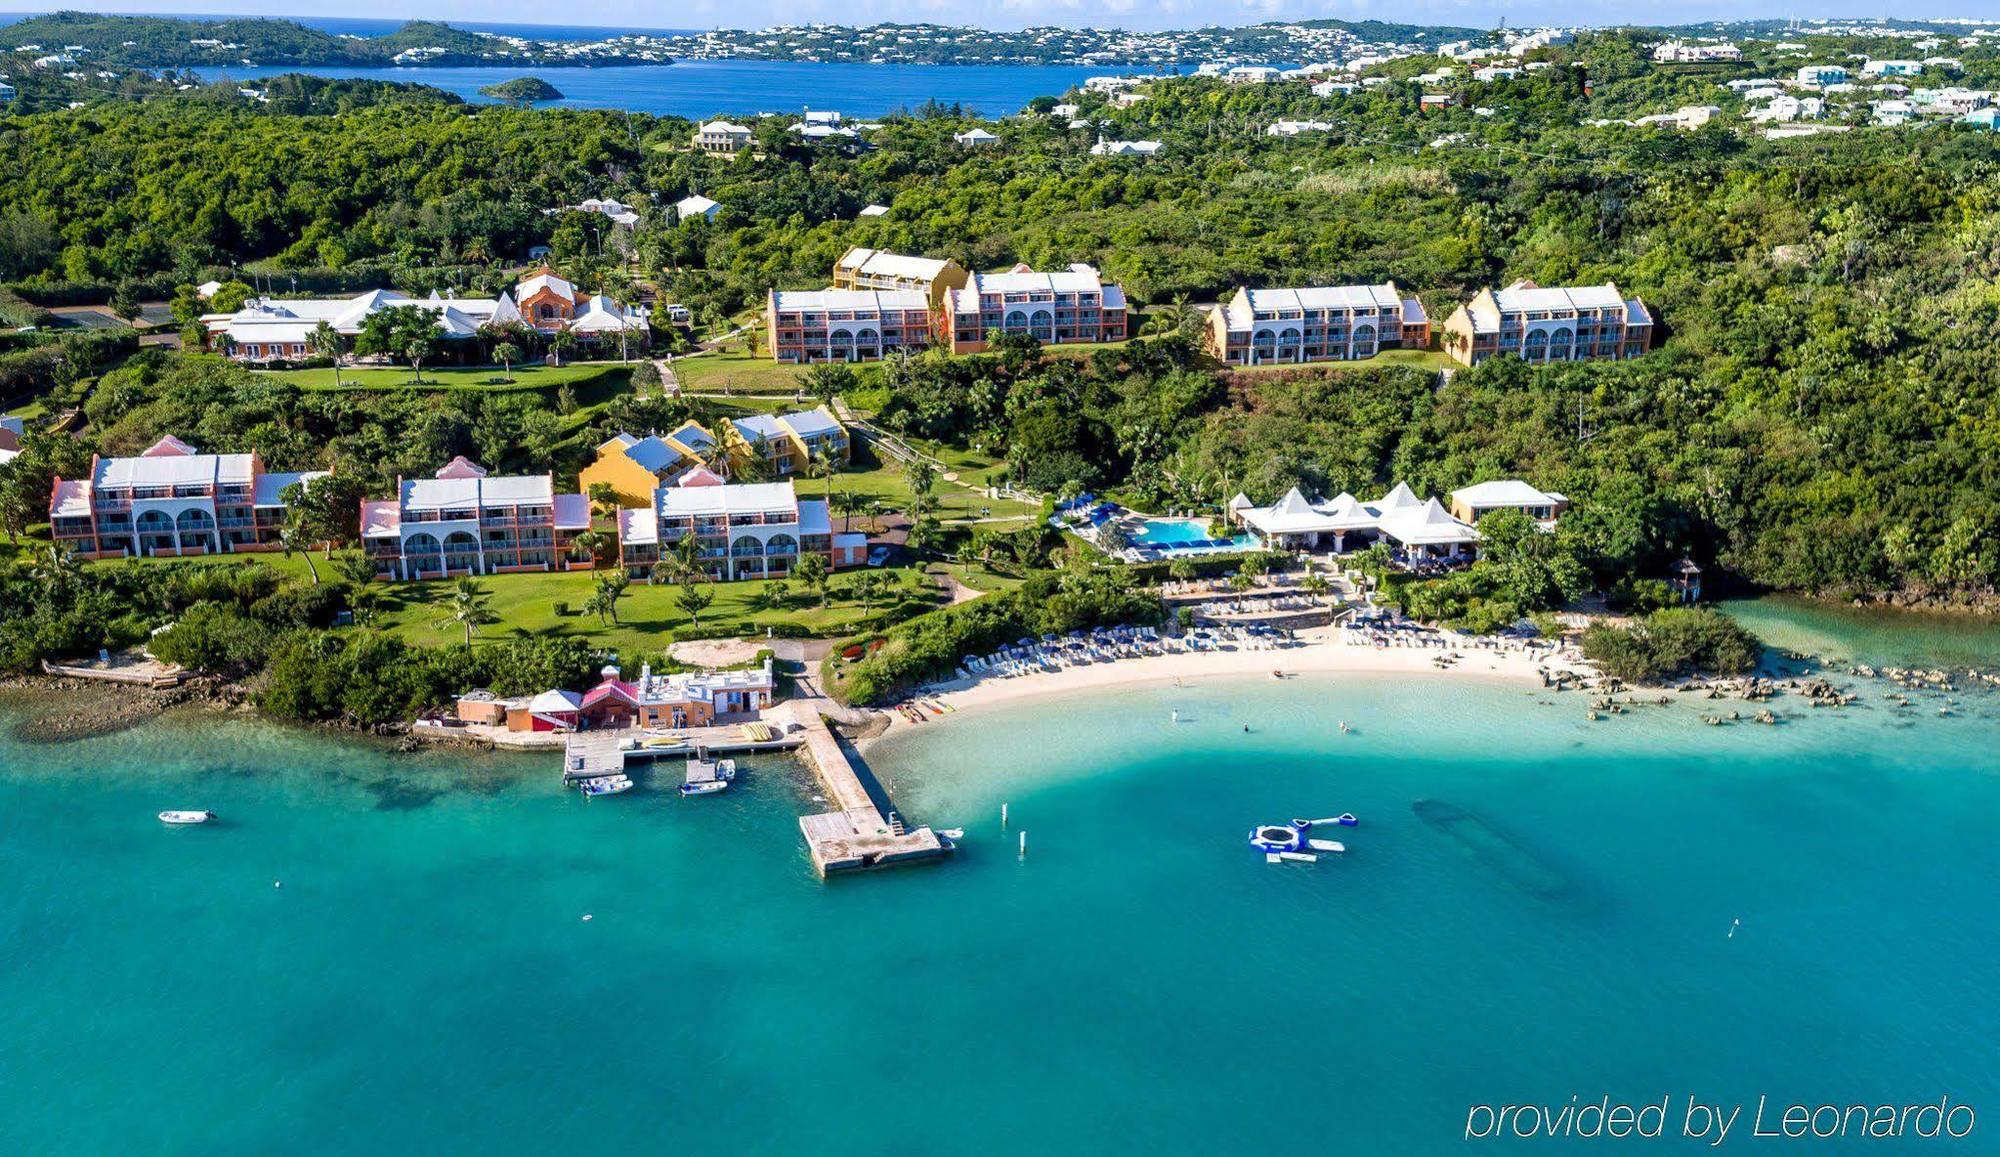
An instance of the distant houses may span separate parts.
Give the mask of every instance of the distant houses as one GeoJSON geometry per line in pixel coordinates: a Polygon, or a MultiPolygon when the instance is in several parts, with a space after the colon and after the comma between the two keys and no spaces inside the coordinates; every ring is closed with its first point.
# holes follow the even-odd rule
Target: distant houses
{"type": "Polygon", "coordinates": [[[674,207],[677,222],[687,222],[698,217],[713,220],[721,209],[721,204],[701,194],[694,194],[675,202],[674,207]]]}
{"type": "Polygon", "coordinates": [[[1451,357],[1465,365],[1474,365],[1500,354],[1514,354],[1531,363],[1639,357],[1651,346],[1653,319],[1642,299],[1626,297],[1613,282],[1597,286],[1543,288],[1526,279],[1500,289],[1485,289],[1454,312],[1444,325],[1444,348],[1451,357]]]}
{"type": "Polygon", "coordinates": [[[84,558],[184,556],[277,550],[286,514],[285,491],[295,484],[308,486],[326,472],[269,472],[256,453],[208,454],[169,435],[136,457],[94,457],[87,478],[53,480],[48,511],[52,539],[84,558]]]}
{"type": "Polygon", "coordinates": [[[1163,151],[1165,145],[1155,140],[1107,140],[1099,139],[1089,150],[1091,155],[1105,157],[1130,157],[1149,158],[1157,155],[1163,151]]]}

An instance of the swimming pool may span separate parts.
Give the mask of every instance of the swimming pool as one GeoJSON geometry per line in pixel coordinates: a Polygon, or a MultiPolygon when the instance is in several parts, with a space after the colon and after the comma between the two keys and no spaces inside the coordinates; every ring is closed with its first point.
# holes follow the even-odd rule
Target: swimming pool
{"type": "MultiPolygon", "coordinates": [[[[1144,521],[1139,530],[1131,536],[1132,545],[1164,550],[1169,550],[1210,545],[1212,541],[1205,522],[1187,519],[1156,519],[1144,521]]],[[[1229,540],[1233,546],[1247,548],[1254,543],[1248,535],[1238,535],[1229,540]]]]}

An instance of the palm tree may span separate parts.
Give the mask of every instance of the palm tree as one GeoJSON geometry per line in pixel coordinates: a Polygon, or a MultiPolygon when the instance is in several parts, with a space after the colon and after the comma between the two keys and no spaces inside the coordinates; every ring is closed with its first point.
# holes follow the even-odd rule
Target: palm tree
{"type": "Polygon", "coordinates": [[[573,332],[566,328],[557,330],[550,340],[550,346],[556,356],[556,366],[561,367],[565,355],[573,352],[577,348],[578,340],[573,332]]]}
{"type": "Polygon", "coordinates": [[[614,519],[620,507],[619,498],[612,484],[605,482],[591,483],[587,490],[587,496],[590,502],[593,518],[614,519]]]}
{"type": "Polygon", "coordinates": [[[333,328],[326,320],[319,321],[309,335],[308,344],[313,352],[330,360],[336,389],[341,385],[341,359],[347,351],[348,342],[346,337],[333,328]]]}
{"type": "Polygon", "coordinates": [[[498,617],[489,608],[490,597],[475,579],[464,575],[455,582],[444,615],[433,622],[433,628],[442,629],[455,624],[463,627],[466,647],[470,650],[477,627],[498,621],[498,617]]]}
{"type": "Polygon", "coordinates": [[[522,350],[510,341],[503,341],[493,347],[492,356],[503,363],[503,379],[512,383],[511,364],[522,359],[522,350]]]}
{"type": "Polygon", "coordinates": [[[80,578],[81,574],[80,566],[71,551],[62,545],[52,544],[43,551],[33,569],[33,577],[47,589],[56,593],[67,593],[80,578]]]}
{"type": "Polygon", "coordinates": [[[835,468],[835,463],[825,447],[821,446],[813,450],[805,465],[804,472],[808,478],[818,478],[823,480],[823,497],[830,501],[831,493],[831,478],[835,468]]]}
{"type": "Polygon", "coordinates": [[[1309,570],[1300,583],[1300,589],[1316,600],[1324,598],[1330,588],[1329,584],[1324,576],[1316,571],[1309,570]]]}
{"type": "Polygon", "coordinates": [[[853,516],[866,508],[867,500],[852,491],[844,490],[830,494],[829,502],[832,508],[843,515],[843,532],[851,531],[853,516]]]}

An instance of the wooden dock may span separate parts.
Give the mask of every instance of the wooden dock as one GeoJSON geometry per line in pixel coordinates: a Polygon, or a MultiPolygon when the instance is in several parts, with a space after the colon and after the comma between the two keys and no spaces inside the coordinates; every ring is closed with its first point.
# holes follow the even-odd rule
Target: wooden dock
{"type": "Polygon", "coordinates": [[[756,739],[740,725],[694,728],[647,736],[631,731],[575,734],[565,744],[563,772],[565,783],[629,772],[632,764],[648,764],[661,759],[802,749],[835,810],[801,817],[799,823],[815,870],[823,877],[939,858],[954,850],[952,844],[928,827],[905,828],[878,781],[835,737],[820,714],[826,700],[803,697],[782,703],[763,713],[773,738],[756,739]]]}
{"type": "Polygon", "coordinates": [[[701,753],[718,754],[755,753],[794,750],[808,741],[803,731],[786,731],[781,723],[773,726],[774,738],[761,740],[752,738],[739,724],[677,730],[665,736],[640,737],[636,732],[581,733],[571,736],[565,745],[564,780],[571,781],[627,772],[630,764],[649,764],[664,758],[684,758],[701,753]],[[636,738],[641,741],[635,747],[625,745],[636,738]]]}

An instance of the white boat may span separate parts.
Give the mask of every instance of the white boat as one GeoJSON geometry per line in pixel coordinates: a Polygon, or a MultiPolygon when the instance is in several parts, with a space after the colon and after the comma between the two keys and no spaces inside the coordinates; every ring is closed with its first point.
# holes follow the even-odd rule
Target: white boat
{"type": "Polygon", "coordinates": [[[718,779],[703,780],[686,782],[678,787],[679,793],[685,796],[692,796],[718,793],[727,789],[729,785],[728,780],[718,779]]]}
{"type": "Polygon", "coordinates": [[[633,781],[627,776],[620,774],[611,776],[597,777],[582,781],[579,786],[582,793],[588,797],[623,793],[633,787],[633,781]]]}
{"type": "Polygon", "coordinates": [[[205,823],[217,817],[212,811],[169,810],[158,813],[158,817],[161,822],[172,825],[189,825],[205,823]]]}
{"type": "Polygon", "coordinates": [[[950,829],[943,829],[936,833],[947,839],[952,840],[962,839],[964,835],[963,829],[954,828],[950,829]]]}

